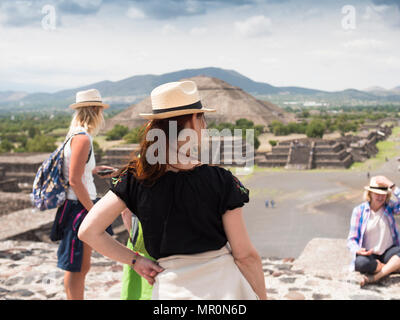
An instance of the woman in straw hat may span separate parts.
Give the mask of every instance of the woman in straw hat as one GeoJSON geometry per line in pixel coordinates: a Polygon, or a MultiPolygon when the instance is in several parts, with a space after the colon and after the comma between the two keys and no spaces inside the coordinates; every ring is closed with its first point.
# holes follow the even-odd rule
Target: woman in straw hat
{"type": "MultiPolygon", "coordinates": [[[[58,251],[58,267],[65,270],[64,283],[67,299],[84,299],[84,280],[90,268],[91,248],[86,244],[80,241],[77,236],[79,226],[88,212],[98,200],[93,175],[102,170],[113,168],[106,166],[96,166],[92,137],[98,133],[104,121],[103,116],[103,110],[109,108],[109,105],[103,103],[99,91],[94,89],[76,93],[76,103],[69,106],[75,111],[70,127],[64,151],[63,173],[65,178],[69,183],[66,200],[62,206],[58,209],[52,230],[52,240],[61,240],[58,251]]],[[[111,227],[107,231],[112,233],[111,227]]]]}
{"type": "Polygon", "coordinates": [[[368,283],[375,282],[392,273],[400,270],[400,248],[399,235],[394,216],[400,212],[400,189],[396,187],[394,183],[384,176],[377,176],[371,178],[369,185],[365,187],[364,196],[365,202],[354,208],[351,220],[351,225],[348,240],[348,246],[353,255],[353,259],[351,269],[364,274],[360,284],[363,286],[368,283]],[[390,200],[392,192],[398,200],[395,201],[390,200]]]}
{"type": "Polygon", "coordinates": [[[113,187],[92,209],[80,228],[79,237],[90,244],[99,252],[113,259],[132,266],[134,270],[153,284],[153,299],[266,299],[265,281],[260,257],[249,239],[242,216],[242,206],[249,201],[248,191],[230,171],[219,167],[203,164],[194,156],[201,145],[201,130],[206,128],[204,113],[216,110],[202,107],[196,84],[192,81],[181,81],[162,85],[154,89],[151,94],[153,113],[140,115],[148,121],[141,143],[140,156],[132,159],[113,180],[113,187]],[[127,206],[141,221],[146,250],[157,262],[144,258],[115,241],[103,231],[127,206]],[[199,138],[188,141],[178,138],[189,131],[199,138]],[[169,152],[164,163],[161,155],[167,148],[169,152]],[[175,138],[174,127],[179,137],[175,138]],[[158,133],[158,139],[153,138],[158,133]]]}

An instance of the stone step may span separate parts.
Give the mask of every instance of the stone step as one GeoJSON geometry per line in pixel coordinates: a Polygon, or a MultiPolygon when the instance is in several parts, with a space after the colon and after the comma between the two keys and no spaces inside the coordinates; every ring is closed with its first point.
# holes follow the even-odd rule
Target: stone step
{"type": "Polygon", "coordinates": [[[261,167],[283,167],[285,166],[287,162],[286,161],[268,160],[263,160],[258,162],[257,161],[257,165],[261,167]]]}
{"type": "Polygon", "coordinates": [[[18,211],[7,214],[0,217],[0,240],[4,240],[6,239],[31,230],[37,229],[53,221],[54,221],[55,216],[57,209],[53,209],[44,211],[40,211],[36,209],[32,208],[22,210],[18,211]]]}
{"type": "Polygon", "coordinates": [[[338,160],[342,160],[347,157],[349,153],[344,149],[343,149],[336,153],[331,152],[329,153],[322,152],[318,152],[314,154],[314,159],[317,160],[338,160]]]}
{"type": "Polygon", "coordinates": [[[121,147],[115,147],[107,150],[105,154],[105,156],[128,156],[133,152],[138,152],[140,147],[139,144],[132,144],[121,147]]]}
{"type": "Polygon", "coordinates": [[[341,160],[319,160],[314,162],[316,168],[333,167],[338,167],[347,168],[353,163],[353,159],[351,155],[349,154],[345,159],[341,160]]]}
{"type": "Polygon", "coordinates": [[[271,154],[267,154],[266,158],[271,160],[275,159],[279,159],[286,160],[288,157],[288,153],[269,153],[271,154]]]}

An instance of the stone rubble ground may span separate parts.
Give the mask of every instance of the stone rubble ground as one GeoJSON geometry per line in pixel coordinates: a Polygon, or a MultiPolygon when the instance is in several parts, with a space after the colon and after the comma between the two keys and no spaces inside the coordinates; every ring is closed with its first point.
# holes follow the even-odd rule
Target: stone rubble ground
{"type": "MultiPolygon", "coordinates": [[[[357,300],[400,299],[400,275],[396,274],[381,282],[362,289],[358,283],[359,277],[356,273],[352,274],[346,279],[336,279],[327,274],[306,274],[303,270],[294,268],[294,259],[285,259],[263,258],[263,268],[267,287],[268,297],[274,300],[357,300]]],[[[0,300],[14,300],[18,299],[27,300],[62,300],[66,298],[63,288],[63,271],[56,267],[56,259],[57,245],[43,242],[9,241],[0,241],[0,300]]],[[[85,292],[85,299],[96,300],[116,300],[120,299],[122,272],[122,265],[93,252],[91,270],[87,277],[85,292]]]]}

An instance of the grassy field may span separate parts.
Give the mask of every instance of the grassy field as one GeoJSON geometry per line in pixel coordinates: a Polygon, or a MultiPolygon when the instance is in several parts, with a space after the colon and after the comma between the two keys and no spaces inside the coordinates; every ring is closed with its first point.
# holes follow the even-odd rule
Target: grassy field
{"type": "Polygon", "coordinates": [[[121,140],[107,141],[105,135],[99,135],[94,138],[94,142],[95,140],[99,145],[101,149],[106,150],[114,147],[123,145],[126,143],[125,140],[121,140]]]}

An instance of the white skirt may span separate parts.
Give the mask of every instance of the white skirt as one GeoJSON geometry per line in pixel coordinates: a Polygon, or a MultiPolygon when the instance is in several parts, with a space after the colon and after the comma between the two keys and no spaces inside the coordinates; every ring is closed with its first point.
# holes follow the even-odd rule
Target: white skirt
{"type": "Polygon", "coordinates": [[[175,255],[159,259],[158,262],[165,270],[157,275],[153,289],[152,300],[158,300],[258,300],[257,296],[235,263],[232,254],[228,248],[225,246],[220,249],[192,255],[175,255]]]}

